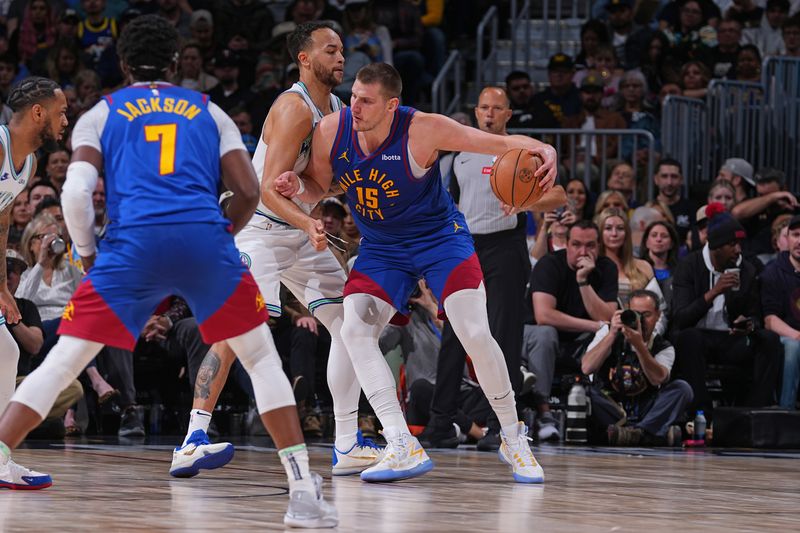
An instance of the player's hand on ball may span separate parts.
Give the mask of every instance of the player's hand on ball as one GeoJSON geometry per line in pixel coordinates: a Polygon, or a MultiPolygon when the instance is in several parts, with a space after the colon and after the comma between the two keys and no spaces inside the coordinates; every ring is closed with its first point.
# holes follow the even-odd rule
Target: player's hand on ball
{"type": "Polygon", "coordinates": [[[324,228],[323,221],[315,219],[310,219],[305,230],[309,237],[309,240],[312,246],[318,251],[323,251],[327,246],[327,237],[324,228]]]}
{"type": "Polygon", "coordinates": [[[298,193],[300,189],[300,177],[293,171],[286,171],[275,178],[274,187],[278,193],[287,198],[294,198],[298,193]]]}
{"type": "Polygon", "coordinates": [[[501,208],[505,216],[511,216],[519,214],[525,210],[509,205],[501,201],[501,208]]]}
{"type": "Polygon", "coordinates": [[[558,166],[557,155],[556,150],[550,145],[545,144],[529,151],[532,155],[536,155],[540,157],[543,163],[536,171],[534,175],[539,181],[541,188],[546,191],[550,189],[556,182],[558,166]]]}

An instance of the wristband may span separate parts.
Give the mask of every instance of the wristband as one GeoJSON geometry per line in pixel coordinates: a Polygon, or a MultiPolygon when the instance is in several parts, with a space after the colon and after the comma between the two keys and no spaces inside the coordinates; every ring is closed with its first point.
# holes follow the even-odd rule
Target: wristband
{"type": "Polygon", "coordinates": [[[298,192],[294,194],[295,197],[299,196],[305,192],[306,188],[304,182],[304,180],[298,176],[299,186],[298,192]]]}
{"type": "Polygon", "coordinates": [[[589,281],[587,279],[586,281],[580,282],[577,283],[579,287],[584,287],[590,285],[589,281]]]}

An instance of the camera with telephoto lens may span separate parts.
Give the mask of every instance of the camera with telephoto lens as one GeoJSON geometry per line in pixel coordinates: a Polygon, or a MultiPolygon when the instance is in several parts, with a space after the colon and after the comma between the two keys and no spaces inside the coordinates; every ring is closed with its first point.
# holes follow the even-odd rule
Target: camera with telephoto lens
{"type": "Polygon", "coordinates": [[[632,329],[637,329],[641,318],[639,312],[632,310],[628,309],[623,311],[620,316],[620,320],[623,325],[628,327],[632,329]]]}
{"type": "Polygon", "coordinates": [[[66,250],[66,244],[64,240],[60,237],[56,237],[49,245],[51,253],[57,256],[63,254],[66,250]]]}

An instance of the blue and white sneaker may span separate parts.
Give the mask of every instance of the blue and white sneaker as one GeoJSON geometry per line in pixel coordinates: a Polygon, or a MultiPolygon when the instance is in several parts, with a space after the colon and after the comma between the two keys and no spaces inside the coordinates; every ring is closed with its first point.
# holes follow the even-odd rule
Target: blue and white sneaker
{"type": "Polygon", "coordinates": [[[517,426],[518,430],[516,435],[506,435],[501,431],[501,444],[498,450],[498,454],[501,461],[511,466],[514,480],[520,483],[544,483],[544,475],[543,470],[536,460],[532,452],[529,444],[528,429],[523,422],[518,422],[517,426]]]}
{"type": "Polygon", "coordinates": [[[234,446],[230,443],[224,443],[211,444],[205,431],[198,429],[193,432],[185,445],[174,449],[170,475],[181,478],[192,477],[198,474],[201,469],[211,470],[222,467],[232,460],[234,453],[234,446]]]}
{"type": "Polygon", "coordinates": [[[52,486],[52,479],[50,475],[44,474],[27,468],[17,464],[9,458],[5,464],[0,464],[0,488],[4,488],[14,490],[39,490],[52,486]]]}
{"type": "Polygon", "coordinates": [[[417,438],[408,433],[402,433],[394,438],[387,438],[387,445],[383,452],[383,456],[377,464],[363,471],[360,476],[363,481],[372,482],[389,482],[411,478],[423,475],[433,469],[434,464],[420,444],[417,438]]]}
{"type": "Polygon", "coordinates": [[[360,473],[366,469],[377,464],[383,457],[384,448],[378,445],[369,438],[364,438],[360,430],[357,433],[357,441],[348,451],[340,451],[334,446],[332,453],[332,475],[348,475],[360,473]]]}

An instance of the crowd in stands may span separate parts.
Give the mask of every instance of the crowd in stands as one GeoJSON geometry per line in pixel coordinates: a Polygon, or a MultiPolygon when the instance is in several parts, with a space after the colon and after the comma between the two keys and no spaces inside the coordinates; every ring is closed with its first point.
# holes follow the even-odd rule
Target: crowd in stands
{"type": "MultiPolygon", "coordinates": [[[[594,406],[589,428],[592,441],[623,445],[676,443],[681,423],[701,408],[712,423],[715,404],[796,407],[800,370],[800,218],[795,218],[798,202],[780,168],[755,169],[742,158],[728,158],[699,197],[689,197],[680,163],[661,152],[660,112],[667,94],[703,98],[712,79],[760,81],[763,56],[800,56],[800,2],[793,0],[688,0],[666,1],[602,0],[593,3],[592,16],[580,29],[581,51],[574,58],[559,52],[547,64],[547,82],[538,88],[527,71],[509,73],[500,112],[509,111],[501,129],[642,129],[652,133],[657,164],[651,176],[645,170],[650,151],[628,138],[576,136],[562,146],[559,178],[568,195],[566,208],[521,216],[504,231],[521,231],[527,242],[522,280],[530,279],[506,305],[527,309],[509,368],[520,405],[536,414],[535,434],[542,440],[562,439],[563,429],[551,410],[564,400],[563,380],[583,375],[594,406]],[[635,325],[623,320],[624,309],[636,310],[635,325]]],[[[4,100],[14,83],[33,73],[58,81],[68,98],[70,127],[104,95],[125,84],[114,45],[123,26],[143,13],[156,13],[173,22],[183,39],[172,83],[204,92],[233,118],[249,151],[255,151],[261,126],[275,97],[298,80],[298,71],[286,52],[285,36],[299,23],[330,19],[341,35],[346,58],[344,81],[335,91],[346,103],[358,68],[371,62],[391,62],[403,76],[403,104],[427,106],[430,84],[444,63],[448,48],[465,46],[488,2],[396,0],[128,0],[15,0],[0,3],[0,95],[4,100]]],[[[106,348],[59,400],[39,433],[72,435],[87,431],[86,405],[93,431],[132,437],[163,431],[182,432],[195,383],[208,379],[199,366],[209,347],[204,344],[187,304],[175,296],[154,311],[133,352],[106,348]]],[[[40,364],[55,343],[59,321],[70,314],[68,302],[84,271],[73,250],[58,202],[71,152],[68,134],[64,144],[40,154],[37,176],[13,204],[6,257],[9,280],[24,319],[10,330],[20,346],[19,380],[40,364]]],[[[427,426],[436,416],[438,355],[453,350],[432,294],[423,281],[411,299],[411,324],[386,329],[380,346],[398,369],[398,385],[411,427],[427,426]]],[[[324,380],[330,334],[284,290],[282,316],[269,322],[298,401],[304,431],[309,438],[330,435],[330,396],[324,380]]],[[[455,443],[483,440],[492,415],[468,361],[456,379],[455,443]]],[[[331,248],[346,270],[351,268],[361,237],[345,202],[332,196],[312,213],[323,221],[331,248]]],[[[224,433],[260,430],[249,379],[238,365],[222,398],[217,419],[224,433]]],[[[93,197],[100,250],[106,221],[104,184],[102,178],[93,197]]],[[[466,210],[471,195],[443,164],[443,182],[466,210]]],[[[368,436],[376,433],[368,403],[362,400],[361,430],[368,436]]],[[[453,118],[489,129],[477,109],[453,118]]],[[[0,123],[6,123],[12,112],[3,105],[0,123]]],[[[431,442],[445,442],[440,433],[431,442]]]]}

